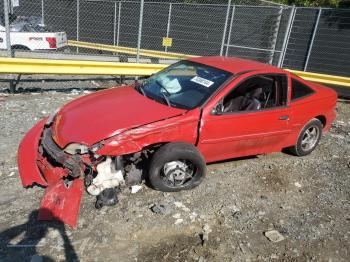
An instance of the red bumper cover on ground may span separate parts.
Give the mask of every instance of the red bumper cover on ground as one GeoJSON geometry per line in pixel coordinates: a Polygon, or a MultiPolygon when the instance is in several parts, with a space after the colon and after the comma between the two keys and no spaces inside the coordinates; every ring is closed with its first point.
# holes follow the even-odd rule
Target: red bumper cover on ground
{"type": "Polygon", "coordinates": [[[39,210],[39,220],[50,220],[54,219],[59,220],[73,227],[76,227],[79,210],[80,206],[80,202],[83,190],[83,181],[80,179],[74,179],[71,183],[65,184],[63,178],[68,175],[67,170],[60,167],[53,167],[39,152],[39,144],[44,126],[47,119],[43,119],[34,126],[25,136],[21,142],[18,151],[18,162],[19,174],[24,187],[29,187],[36,184],[46,187],[44,196],[41,202],[41,206],[39,210]]]}

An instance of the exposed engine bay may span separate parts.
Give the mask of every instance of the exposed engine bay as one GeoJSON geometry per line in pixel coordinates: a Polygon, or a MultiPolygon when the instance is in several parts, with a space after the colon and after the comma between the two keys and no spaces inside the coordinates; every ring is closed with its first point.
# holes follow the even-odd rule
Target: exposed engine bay
{"type": "MultiPolygon", "coordinates": [[[[151,153],[154,152],[154,148],[147,149],[133,154],[115,157],[111,156],[100,156],[89,150],[83,152],[78,148],[74,154],[67,153],[65,149],[58,147],[53,138],[51,132],[50,123],[45,126],[39,145],[39,152],[43,158],[47,160],[52,167],[56,168],[60,168],[66,171],[61,173],[61,177],[64,181],[65,186],[69,188],[72,181],[79,178],[83,179],[86,191],[92,196],[96,196],[96,201],[95,206],[98,210],[104,206],[111,206],[118,203],[117,193],[124,187],[130,187],[134,185],[141,184],[143,180],[143,171],[151,153]]],[[[44,167],[40,168],[44,174],[44,167]]]]}

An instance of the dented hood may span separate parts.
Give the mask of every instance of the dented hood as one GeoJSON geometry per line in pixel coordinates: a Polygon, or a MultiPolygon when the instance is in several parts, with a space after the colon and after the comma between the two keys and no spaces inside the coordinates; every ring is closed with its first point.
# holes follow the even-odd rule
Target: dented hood
{"type": "Polygon", "coordinates": [[[109,89],[93,93],[74,100],[63,107],[58,113],[52,126],[52,132],[53,138],[58,145],[63,148],[70,143],[81,143],[90,146],[104,139],[115,135],[129,129],[178,115],[183,113],[187,110],[170,107],[149,99],[138,92],[131,86],[122,87],[109,89]]]}

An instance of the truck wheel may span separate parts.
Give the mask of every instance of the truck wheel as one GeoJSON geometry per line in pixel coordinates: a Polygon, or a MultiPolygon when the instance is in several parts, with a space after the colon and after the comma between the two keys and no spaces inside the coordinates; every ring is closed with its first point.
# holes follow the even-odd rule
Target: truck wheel
{"type": "Polygon", "coordinates": [[[148,176],[149,181],[154,189],[166,192],[174,192],[191,189],[199,185],[205,176],[206,168],[205,160],[195,146],[190,144],[179,142],[163,145],[153,156],[150,165],[148,176]]]}
{"type": "Polygon", "coordinates": [[[316,147],[321,139],[323,126],[320,120],[319,120],[315,118],[306,124],[300,133],[295,146],[291,147],[290,150],[294,155],[299,156],[305,156],[311,153],[316,147]]]}

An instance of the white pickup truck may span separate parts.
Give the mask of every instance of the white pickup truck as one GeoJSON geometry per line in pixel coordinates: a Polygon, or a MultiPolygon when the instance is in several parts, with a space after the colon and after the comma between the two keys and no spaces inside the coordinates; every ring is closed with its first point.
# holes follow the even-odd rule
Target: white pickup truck
{"type": "MultiPolygon", "coordinates": [[[[11,46],[13,49],[28,50],[51,50],[64,49],[67,45],[67,36],[65,32],[51,32],[44,26],[40,25],[35,17],[31,19],[20,17],[11,23],[10,28],[10,32],[11,46]]],[[[6,34],[4,25],[0,23],[0,49],[7,49],[6,38],[6,34]]]]}

